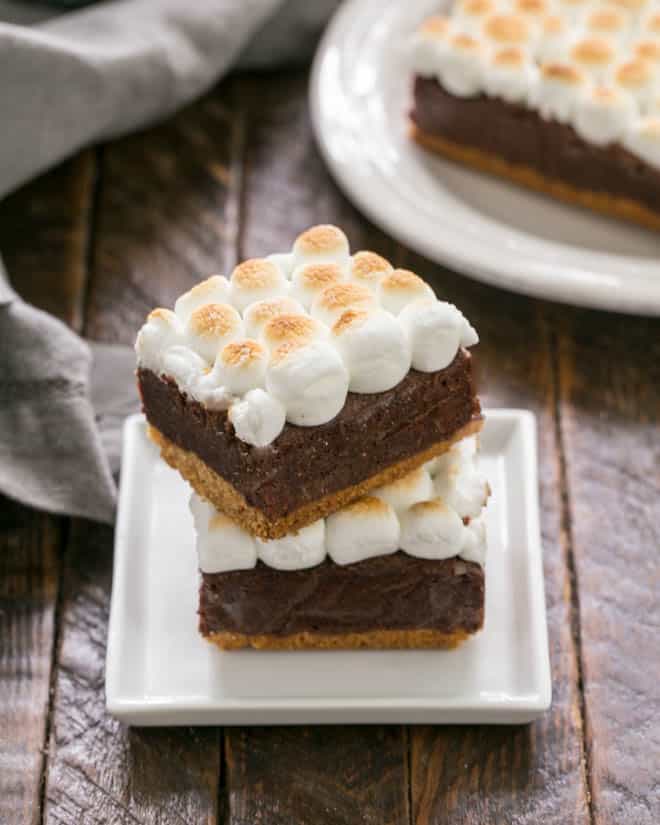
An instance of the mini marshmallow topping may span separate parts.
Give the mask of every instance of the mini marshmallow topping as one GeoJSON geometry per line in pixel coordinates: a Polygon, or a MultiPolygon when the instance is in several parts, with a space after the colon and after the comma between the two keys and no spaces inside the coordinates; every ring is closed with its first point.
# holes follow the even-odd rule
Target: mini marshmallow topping
{"type": "Polygon", "coordinates": [[[345,234],[335,227],[319,226],[300,234],[292,251],[246,261],[235,268],[230,280],[216,274],[194,287],[176,301],[176,313],[162,307],[151,312],[136,339],[137,366],[173,380],[181,392],[211,410],[226,410],[237,438],[254,447],[263,448],[274,442],[287,422],[301,427],[325,424],[341,411],[348,393],[381,393],[396,387],[415,364],[426,372],[441,369],[440,362],[451,363],[459,348],[477,344],[477,334],[457,309],[438,301],[429,285],[409,270],[394,269],[384,257],[363,249],[351,256],[345,234]],[[434,346],[424,346],[421,333],[423,313],[434,315],[434,346]],[[435,309],[408,309],[422,299],[435,309]],[[441,359],[436,344],[442,339],[441,359]]]}

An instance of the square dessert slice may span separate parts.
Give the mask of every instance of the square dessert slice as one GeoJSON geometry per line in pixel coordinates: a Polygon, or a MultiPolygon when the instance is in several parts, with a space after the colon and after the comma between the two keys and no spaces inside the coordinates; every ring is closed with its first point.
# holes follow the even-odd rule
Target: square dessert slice
{"type": "Polygon", "coordinates": [[[199,600],[199,628],[203,636],[223,649],[248,647],[273,649],[332,648],[398,648],[453,647],[483,627],[485,534],[482,512],[489,493],[488,485],[476,470],[473,438],[454,446],[447,454],[354,502],[335,513],[283,538],[272,540],[255,538],[194,494],[191,502],[196,528],[201,582],[199,600]]]}
{"type": "Polygon", "coordinates": [[[300,235],[290,253],[239,264],[229,279],[214,275],[177,300],[174,312],[160,308],[152,312],[137,337],[138,382],[151,437],[160,446],[163,457],[184,476],[201,496],[256,536],[279,538],[323,517],[378,486],[397,479],[447,449],[458,439],[480,430],[482,421],[467,347],[479,341],[474,330],[455,306],[437,300],[428,284],[410,271],[393,269],[386,260],[368,251],[350,255],[345,235],[336,227],[317,226],[300,235]]]}
{"type": "Polygon", "coordinates": [[[447,17],[429,18],[412,39],[411,56],[413,75],[412,137],[421,145],[448,158],[564,200],[656,229],[660,228],[660,6],[659,0],[614,0],[610,3],[570,0],[458,0],[447,17]]]}

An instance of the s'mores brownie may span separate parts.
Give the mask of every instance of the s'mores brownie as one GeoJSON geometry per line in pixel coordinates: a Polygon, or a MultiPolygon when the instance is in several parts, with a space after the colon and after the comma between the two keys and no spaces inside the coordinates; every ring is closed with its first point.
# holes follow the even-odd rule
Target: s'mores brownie
{"type": "Polygon", "coordinates": [[[351,255],[345,234],[335,226],[316,226],[299,235],[290,252],[242,262],[227,278],[215,274],[177,299],[174,309],[155,309],[137,336],[138,382],[151,437],[160,447],[163,458],[187,479],[199,495],[254,536],[274,540],[318,521],[375,488],[399,479],[483,426],[468,348],[479,341],[474,329],[455,306],[437,300],[430,286],[412,272],[395,268],[381,256],[364,250],[351,255]]]}
{"type": "Polygon", "coordinates": [[[411,41],[411,60],[413,75],[412,137],[421,145],[452,160],[506,178],[551,196],[655,229],[660,228],[660,0],[457,0],[448,15],[427,19],[411,41]]]}
{"type": "Polygon", "coordinates": [[[336,648],[452,648],[478,631],[484,622],[484,571],[486,540],[483,512],[489,493],[488,484],[479,473],[475,461],[476,440],[473,436],[459,443],[438,458],[292,534],[273,540],[257,539],[194,493],[190,503],[195,522],[201,582],[199,597],[199,630],[204,637],[225,650],[247,647],[273,649],[336,648]]]}

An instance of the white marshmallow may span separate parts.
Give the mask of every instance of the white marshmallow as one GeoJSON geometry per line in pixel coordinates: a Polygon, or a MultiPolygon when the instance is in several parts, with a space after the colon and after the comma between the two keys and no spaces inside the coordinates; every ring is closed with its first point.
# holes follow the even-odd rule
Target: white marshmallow
{"type": "Polygon", "coordinates": [[[382,278],[393,270],[392,265],[386,259],[375,253],[367,251],[360,251],[353,255],[351,259],[349,274],[349,279],[354,282],[375,291],[379,282],[382,278]]]}
{"type": "Polygon", "coordinates": [[[368,288],[354,283],[349,282],[336,284],[325,289],[315,298],[311,308],[311,315],[330,328],[347,309],[368,310],[377,306],[376,300],[372,292],[368,288]]]}
{"type": "Polygon", "coordinates": [[[378,285],[377,294],[382,308],[397,316],[405,306],[421,298],[436,298],[430,286],[414,273],[403,269],[396,269],[382,278],[378,285]]]}
{"type": "Polygon", "coordinates": [[[650,116],[638,119],[631,127],[623,142],[627,149],[654,167],[660,167],[660,116],[650,116]]]}
{"type": "Polygon", "coordinates": [[[539,35],[535,45],[535,55],[540,62],[545,63],[566,59],[574,38],[564,18],[556,14],[550,14],[541,21],[539,35]]]}
{"type": "Polygon", "coordinates": [[[621,11],[609,5],[595,7],[587,16],[585,22],[585,28],[588,36],[595,36],[606,40],[616,47],[621,44],[628,31],[628,20],[626,15],[621,11]]]}
{"type": "Polygon", "coordinates": [[[431,499],[434,495],[433,484],[430,474],[423,468],[418,468],[397,481],[378,488],[372,492],[373,496],[387,502],[398,514],[418,502],[431,499]]]}
{"type": "Polygon", "coordinates": [[[341,229],[332,225],[319,225],[310,228],[297,237],[294,243],[292,251],[292,260],[293,268],[305,263],[315,263],[330,262],[344,266],[348,263],[349,253],[349,246],[347,238],[341,229]]]}
{"type": "Polygon", "coordinates": [[[185,324],[194,310],[206,304],[223,304],[230,303],[230,287],[229,282],[224,276],[214,275],[193,287],[187,292],[179,297],[175,304],[175,315],[185,324]]]}
{"type": "Polygon", "coordinates": [[[266,323],[281,315],[304,314],[304,307],[296,300],[288,295],[251,303],[246,309],[243,316],[246,337],[258,339],[266,323]]]}
{"type": "Polygon", "coordinates": [[[216,358],[213,370],[214,377],[218,386],[225,386],[233,395],[241,395],[253,389],[263,386],[268,362],[268,352],[262,344],[252,339],[238,339],[225,345],[216,358]]]}
{"type": "Polygon", "coordinates": [[[453,444],[450,449],[444,452],[427,462],[424,466],[434,480],[439,473],[446,473],[452,465],[458,462],[461,466],[466,463],[474,463],[476,459],[478,444],[477,435],[468,436],[453,444]]]}
{"type": "Polygon", "coordinates": [[[332,338],[350,374],[349,391],[361,393],[376,393],[386,391],[397,385],[409,371],[411,363],[410,347],[401,325],[391,314],[383,310],[369,312],[346,310],[332,328],[332,338]]]}
{"type": "Polygon", "coordinates": [[[184,332],[181,323],[174,313],[167,309],[159,308],[152,311],[138,333],[135,344],[138,365],[152,370],[158,373],[162,367],[162,357],[165,350],[169,347],[184,343],[184,332]]]}
{"type": "Polygon", "coordinates": [[[465,531],[465,536],[464,543],[460,552],[460,557],[466,561],[475,562],[483,567],[486,561],[487,541],[486,526],[483,518],[478,518],[470,521],[465,531]]]}
{"type": "Polygon", "coordinates": [[[415,369],[425,372],[431,372],[446,368],[454,359],[463,338],[472,341],[472,326],[466,331],[466,322],[462,314],[453,305],[435,300],[422,299],[407,306],[400,314],[399,320],[409,340],[412,354],[412,365],[415,369]]]}
{"type": "Polygon", "coordinates": [[[344,280],[344,273],[338,264],[325,262],[327,263],[309,263],[298,266],[293,272],[291,279],[291,293],[308,311],[315,298],[325,289],[344,280]]]}
{"type": "Polygon", "coordinates": [[[451,27],[447,18],[439,15],[428,18],[413,35],[410,41],[408,51],[412,71],[421,76],[438,76],[451,31],[451,27]]]}
{"type": "Polygon", "coordinates": [[[315,319],[303,314],[286,314],[277,317],[267,322],[261,332],[260,339],[271,352],[286,343],[310,343],[315,340],[325,340],[328,336],[328,331],[326,327],[315,319]]]}
{"type": "Polygon", "coordinates": [[[185,330],[187,344],[208,361],[212,362],[224,345],[241,336],[243,331],[243,326],[240,316],[234,307],[227,304],[206,304],[199,307],[192,312],[187,322],[185,330]]]}
{"type": "Polygon", "coordinates": [[[432,559],[444,559],[457,555],[464,544],[465,538],[465,526],[457,513],[441,499],[438,498],[418,503],[402,513],[400,519],[401,529],[400,546],[408,554],[419,558],[432,559]]]}
{"type": "Polygon", "coordinates": [[[656,65],[651,61],[638,57],[626,61],[617,66],[614,71],[613,82],[616,86],[635,99],[638,109],[646,111],[658,92],[658,73],[656,65]]]}
{"type": "Polygon", "coordinates": [[[199,381],[208,369],[207,362],[199,355],[188,347],[180,345],[176,345],[165,350],[162,357],[162,370],[164,374],[174,379],[178,387],[182,392],[195,397],[195,390],[199,381]]]}
{"type": "Polygon", "coordinates": [[[486,505],[490,492],[489,485],[471,462],[467,463],[457,459],[449,466],[446,472],[439,472],[434,479],[434,485],[435,495],[439,497],[455,510],[462,519],[469,518],[476,518],[486,505]]]}
{"type": "Polygon", "coordinates": [[[313,341],[304,345],[294,342],[281,345],[273,353],[266,375],[266,389],[283,404],[287,412],[287,421],[302,426],[314,426],[328,422],[341,410],[345,403],[349,381],[348,372],[336,349],[328,343],[321,341],[313,341]]]}
{"type": "Polygon", "coordinates": [[[484,20],[496,10],[496,5],[494,0],[459,0],[454,6],[452,14],[452,20],[461,31],[470,35],[475,36],[479,34],[482,28],[484,20]]]}
{"type": "Polygon", "coordinates": [[[291,253],[274,253],[267,256],[266,260],[276,265],[287,279],[290,279],[293,266],[293,257],[291,253]]]}
{"type": "Polygon", "coordinates": [[[443,86],[452,94],[458,97],[471,97],[479,93],[483,85],[486,53],[481,42],[467,34],[456,34],[449,37],[441,58],[440,77],[443,86]]]}
{"type": "Polygon", "coordinates": [[[615,87],[598,86],[592,89],[579,100],[575,111],[574,124],[577,133],[584,139],[598,145],[604,145],[617,141],[626,133],[636,114],[637,108],[631,96],[627,93],[615,87]]]}
{"type": "Polygon", "coordinates": [[[326,520],[326,545],[327,553],[336,564],[345,565],[361,561],[369,558],[395,553],[399,546],[399,522],[395,513],[391,506],[378,498],[367,496],[331,515],[326,520]]]}
{"type": "Polygon", "coordinates": [[[607,74],[612,70],[615,60],[615,47],[605,38],[592,36],[584,38],[575,43],[570,51],[570,57],[576,67],[584,71],[594,81],[601,82],[606,79],[607,74]]]}
{"type": "Polygon", "coordinates": [[[268,566],[278,570],[287,571],[311,568],[321,563],[325,557],[325,523],[322,518],[301,529],[296,533],[291,533],[281,538],[272,540],[264,540],[257,537],[258,557],[268,566]]]}
{"type": "Polygon", "coordinates": [[[198,565],[203,573],[218,573],[227,571],[251,569],[257,564],[257,549],[255,539],[237,524],[223,514],[215,510],[213,506],[193,493],[190,500],[190,509],[193,515],[197,536],[198,565]]]}
{"type": "Polygon", "coordinates": [[[492,53],[485,79],[486,92],[492,96],[501,98],[509,102],[525,102],[534,96],[536,84],[538,80],[538,68],[524,50],[519,47],[512,46],[500,49],[492,53]]]}
{"type": "Polygon", "coordinates": [[[542,65],[537,86],[537,97],[536,104],[542,116],[547,119],[554,119],[562,123],[567,123],[572,117],[579,100],[585,94],[588,84],[584,73],[568,63],[553,62],[542,65]]]}
{"type": "Polygon", "coordinates": [[[230,287],[232,303],[242,313],[251,303],[283,295],[288,291],[288,281],[279,267],[274,263],[266,259],[249,259],[238,265],[231,274],[230,287]]]}
{"type": "Polygon", "coordinates": [[[484,36],[494,47],[511,46],[521,47],[530,46],[532,41],[532,31],[528,19],[521,14],[511,13],[496,13],[487,18],[484,23],[482,30],[484,36]]]}
{"type": "Polygon", "coordinates": [[[660,66],[660,36],[654,37],[645,37],[638,40],[632,45],[632,57],[639,58],[646,60],[655,65],[656,69],[660,66]]]}
{"type": "Polygon", "coordinates": [[[257,447],[265,447],[274,441],[285,427],[286,413],[284,406],[273,396],[261,389],[257,388],[249,391],[239,400],[233,403],[229,409],[228,417],[233,426],[237,437],[242,441],[257,447]]]}

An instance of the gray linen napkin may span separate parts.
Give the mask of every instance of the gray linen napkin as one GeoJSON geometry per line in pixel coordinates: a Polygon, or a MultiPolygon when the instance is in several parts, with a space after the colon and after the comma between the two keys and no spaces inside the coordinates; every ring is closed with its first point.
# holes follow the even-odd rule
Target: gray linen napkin
{"type": "MultiPolygon", "coordinates": [[[[56,13],[44,6],[33,7],[0,0],[0,51],[0,110],[4,114],[0,145],[0,197],[87,144],[121,135],[165,117],[209,87],[234,65],[264,67],[307,56],[323,22],[337,4],[337,0],[192,0],[111,0],[74,12],[56,13]]],[[[133,375],[134,357],[130,349],[85,342],[55,318],[24,303],[12,289],[0,263],[0,492],[39,509],[112,522],[117,494],[112,474],[118,469],[120,429],[124,417],[138,407],[133,375]]]]}

